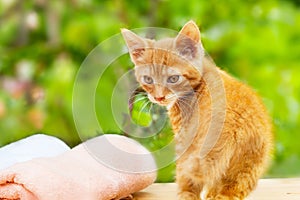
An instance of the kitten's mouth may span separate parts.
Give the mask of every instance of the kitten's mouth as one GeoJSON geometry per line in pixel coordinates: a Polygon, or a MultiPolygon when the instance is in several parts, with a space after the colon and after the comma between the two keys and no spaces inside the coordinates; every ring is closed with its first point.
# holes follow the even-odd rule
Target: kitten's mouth
{"type": "Polygon", "coordinates": [[[153,103],[157,104],[161,106],[166,106],[171,102],[164,100],[160,100],[160,101],[153,99],[155,98],[149,97],[150,101],[153,103]]]}
{"type": "Polygon", "coordinates": [[[156,101],[155,103],[161,106],[167,106],[171,103],[170,102],[160,101],[156,101]]]}
{"type": "Polygon", "coordinates": [[[176,99],[173,97],[168,96],[161,98],[154,97],[150,95],[148,95],[149,100],[153,103],[157,104],[161,106],[170,107],[174,103],[176,99]]]}
{"type": "Polygon", "coordinates": [[[161,106],[167,107],[171,107],[169,106],[173,105],[174,99],[173,101],[171,100],[163,100],[159,101],[152,99],[150,99],[150,101],[161,106]]]}

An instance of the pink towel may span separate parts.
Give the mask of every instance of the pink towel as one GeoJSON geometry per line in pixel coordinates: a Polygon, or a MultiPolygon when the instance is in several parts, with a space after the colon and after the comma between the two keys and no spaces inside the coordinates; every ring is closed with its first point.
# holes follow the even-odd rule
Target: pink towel
{"type": "Polygon", "coordinates": [[[154,182],[156,177],[154,160],[149,152],[143,147],[135,141],[125,137],[116,135],[105,135],[93,139],[81,144],[69,151],[56,157],[48,158],[40,158],[17,164],[0,172],[0,200],[76,200],[104,200],[119,199],[127,196],[146,187],[154,182]]]}

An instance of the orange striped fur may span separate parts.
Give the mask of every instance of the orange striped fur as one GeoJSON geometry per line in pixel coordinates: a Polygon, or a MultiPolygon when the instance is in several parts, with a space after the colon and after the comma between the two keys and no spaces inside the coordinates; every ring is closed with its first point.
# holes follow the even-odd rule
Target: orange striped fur
{"type": "Polygon", "coordinates": [[[231,200],[244,199],[256,186],[258,180],[266,169],[269,163],[273,140],[270,120],[266,110],[258,95],[249,87],[233,78],[217,67],[208,59],[204,55],[200,37],[200,31],[194,22],[190,21],[182,29],[176,38],[168,38],[156,41],[142,38],[123,28],[122,33],[130,52],[131,58],[135,65],[135,71],[137,80],[148,94],[150,101],[167,107],[170,119],[175,133],[177,159],[176,179],[178,186],[178,196],[180,200],[218,199],[231,200]]]}

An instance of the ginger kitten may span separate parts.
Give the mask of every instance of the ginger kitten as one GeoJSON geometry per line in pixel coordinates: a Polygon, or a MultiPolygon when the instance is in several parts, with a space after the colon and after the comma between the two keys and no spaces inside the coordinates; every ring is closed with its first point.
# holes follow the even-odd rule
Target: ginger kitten
{"type": "Polygon", "coordinates": [[[244,199],[256,186],[258,180],[262,175],[268,165],[272,144],[272,135],[270,119],[262,102],[256,93],[247,86],[231,77],[212,63],[209,59],[205,57],[200,38],[200,32],[194,21],[187,22],[175,38],[168,38],[156,41],[143,38],[126,29],[122,29],[122,34],[126,42],[132,60],[135,65],[135,71],[136,79],[147,93],[150,101],[166,107],[171,121],[175,136],[177,161],[176,166],[176,179],[178,186],[178,196],[179,200],[196,199],[244,199]]]}

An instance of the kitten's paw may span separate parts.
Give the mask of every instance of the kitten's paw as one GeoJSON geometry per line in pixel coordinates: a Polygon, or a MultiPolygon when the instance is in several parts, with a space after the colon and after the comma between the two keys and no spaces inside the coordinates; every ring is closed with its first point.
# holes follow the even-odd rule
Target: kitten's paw
{"type": "Polygon", "coordinates": [[[193,193],[189,192],[182,192],[178,194],[178,200],[200,200],[200,197],[193,193]]]}
{"type": "Polygon", "coordinates": [[[133,195],[130,195],[124,198],[119,199],[121,200],[133,200],[134,199],[133,195]]]}
{"type": "Polygon", "coordinates": [[[216,197],[212,198],[208,198],[208,200],[244,200],[237,197],[231,197],[223,195],[217,195],[216,197]]]}

